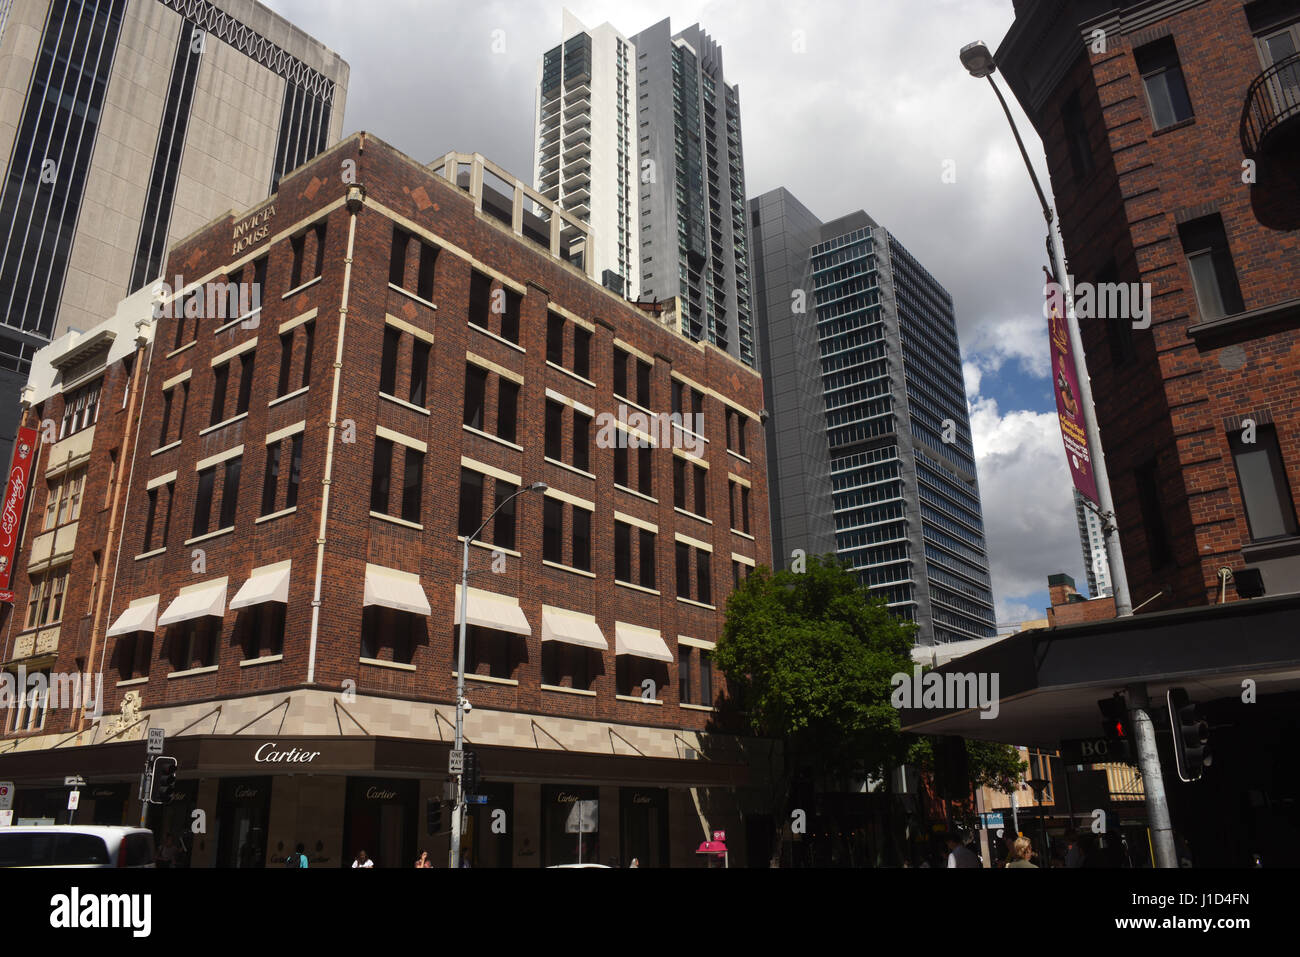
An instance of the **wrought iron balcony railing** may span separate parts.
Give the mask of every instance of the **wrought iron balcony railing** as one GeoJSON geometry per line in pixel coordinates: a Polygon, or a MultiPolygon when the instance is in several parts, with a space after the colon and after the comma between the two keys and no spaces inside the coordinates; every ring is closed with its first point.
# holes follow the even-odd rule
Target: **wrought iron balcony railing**
{"type": "Polygon", "coordinates": [[[1257,155],[1269,137],[1288,121],[1300,117],[1300,52],[1275,63],[1256,78],[1248,90],[1240,127],[1242,145],[1248,156],[1257,155]]]}

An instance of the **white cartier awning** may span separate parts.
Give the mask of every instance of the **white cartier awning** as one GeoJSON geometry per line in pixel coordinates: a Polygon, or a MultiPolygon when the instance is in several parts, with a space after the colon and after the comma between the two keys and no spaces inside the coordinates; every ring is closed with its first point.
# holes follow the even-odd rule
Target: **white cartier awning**
{"type": "Polygon", "coordinates": [[[399,571],[381,566],[367,564],[365,574],[364,607],[379,606],[422,616],[430,616],[431,607],[420,583],[418,575],[399,571]]]}
{"type": "Polygon", "coordinates": [[[150,597],[133,601],[106,632],[108,637],[144,632],[155,632],[160,596],[156,595],[150,597]]]}
{"type": "MultiPolygon", "coordinates": [[[[468,593],[467,612],[467,624],[473,626],[530,637],[532,630],[516,598],[471,588],[468,593]]],[[[461,585],[456,585],[454,623],[458,626],[461,622],[461,585]]]]}
{"type": "Polygon", "coordinates": [[[291,566],[291,562],[285,562],[254,569],[247,580],[230,603],[230,610],[237,610],[271,602],[287,604],[291,566]]]}
{"type": "Polygon", "coordinates": [[[608,650],[608,643],[593,616],[547,606],[543,606],[542,631],[542,641],[555,641],[601,651],[608,650]]]}
{"type": "Polygon", "coordinates": [[[211,582],[182,588],[177,598],[173,600],[156,624],[165,627],[208,616],[220,617],[224,615],[228,583],[228,578],[224,577],[211,582]]]}
{"type": "Polygon", "coordinates": [[[623,622],[615,622],[616,655],[626,655],[672,663],[673,657],[659,631],[623,622]]]}

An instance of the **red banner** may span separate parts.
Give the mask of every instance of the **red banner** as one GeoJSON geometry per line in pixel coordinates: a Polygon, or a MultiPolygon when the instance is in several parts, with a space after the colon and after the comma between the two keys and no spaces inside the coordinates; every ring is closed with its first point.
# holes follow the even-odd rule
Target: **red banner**
{"type": "Polygon", "coordinates": [[[15,595],[9,588],[21,528],[21,523],[37,441],[37,430],[22,427],[18,432],[15,443],[12,463],[0,517],[0,601],[13,603],[15,595]]]}
{"type": "Polygon", "coordinates": [[[1056,284],[1048,272],[1046,290],[1052,360],[1051,370],[1061,431],[1075,488],[1090,501],[1097,504],[1099,500],[1085,425],[1074,354],[1065,311],[1063,290],[1056,284]]]}

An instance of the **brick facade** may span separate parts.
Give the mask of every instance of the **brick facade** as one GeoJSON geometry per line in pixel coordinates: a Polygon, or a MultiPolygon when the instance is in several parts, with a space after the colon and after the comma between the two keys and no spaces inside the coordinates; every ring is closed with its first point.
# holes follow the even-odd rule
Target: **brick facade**
{"type": "MultiPolygon", "coordinates": [[[[531,628],[511,684],[470,682],[474,707],[701,731],[715,718],[708,709],[679,708],[677,663],[668,664],[656,705],[616,697],[615,620],[658,630],[676,657],[678,636],[716,642],[732,577],[732,555],[771,565],[764,450],[758,418],[763,393],[758,375],[715,348],[690,342],[476,209],[470,195],[374,138],[359,133],[284,179],[279,192],[264,206],[219,220],[172,248],[165,274],[170,282],[225,281],[231,272],[269,255],[260,313],[246,321],[202,320],[159,319],[135,369],[142,380],[138,421],[126,421],[127,369],[118,361],[105,377],[54,669],[74,672],[133,600],[160,594],[160,615],[183,588],[227,577],[227,609],[216,637],[215,669],[189,669],[176,660],[167,628],[157,628],[146,670],[126,664],[131,635],[107,639],[105,712],[116,711],[126,690],[139,690],[146,709],[241,697],[308,685],[317,550],[332,420],[335,424],[313,684],[327,690],[355,680],[357,694],[446,703],[454,701],[454,602],[462,555],[456,531],[462,458],[596,505],[591,525],[592,577],[542,564],[543,496],[529,493],[517,499],[516,553],[504,553],[505,572],[494,575],[492,549],[471,548],[471,587],[517,597],[531,628]],[[547,391],[601,413],[619,414],[612,381],[616,338],[629,352],[652,358],[650,411],[668,413],[673,375],[704,392],[708,523],[673,508],[673,452],[660,448],[651,453],[654,501],[614,487],[614,450],[591,447],[589,475],[545,461],[542,438],[547,391]],[[358,661],[367,563],[418,575],[432,610],[407,669],[358,661]],[[542,605],[593,615],[609,643],[586,696],[541,689],[542,605]],[[292,561],[282,658],[249,664],[228,605],[253,569],[292,561]],[[372,463],[380,429],[424,446],[420,522],[401,523],[371,517],[372,463]],[[521,381],[516,444],[502,443],[462,426],[467,353],[521,381]],[[193,521],[201,463],[227,454],[243,446],[233,530],[196,536],[193,521]],[[656,526],[656,595],[614,583],[614,512],[656,526]],[[97,622],[81,613],[92,606],[90,564],[108,534],[106,461],[112,451],[130,472],[121,507],[121,553],[104,556],[112,594],[97,622]],[[474,270],[493,276],[492,288],[520,294],[518,348],[467,323],[474,270]],[[304,422],[297,508],[285,509],[287,466],[282,462],[275,510],[261,522],[268,435],[290,429],[304,422]],[[712,546],[712,609],[676,598],[673,538],[677,533],[712,546]],[[416,343],[430,343],[424,404],[379,395],[387,317],[400,332],[394,393],[407,397],[416,343]],[[546,362],[547,309],[566,313],[565,364],[572,364],[575,326],[591,325],[590,378],[583,380],[546,362]],[[389,284],[395,222],[414,236],[402,285],[418,288],[420,241],[437,250],[430,302],[389,284]],[[149,489],[174,472],[174,504],[164,542],[156,515],[151,549],[145,547],[149,489]],[[750,483],[751,538],[728,529],[729,475],[750,483]],[[211,428],[215,359],[255,341],[254,349],[231,358],[222,425],[211,428]],[[746,458],[728,451],[724,426],[726,406],[748,417],[746,458]],[[232,255],[237,226],[252,218],[266,223],[266,235],[232,255]],[[305,323],[280,329],[315,312],[310,382],[299,390],[306,349],[305,323]],[[287,397],[278,399],[282,335],[293,336],[287,397]],[[239,416],[241,366],[250,354],[254,361],[247,413],[239,416]],[[305,232],[299,290],[290,294],[296,239],[305,232]],[[355,222],[345,201],[352,181],[365,189],[355,222]],[[312,282],[318,227],[324,225],[323,270],[312,282]],[[178,422],[181,388],[188,388],[183,427],[178,422]],[[339,382],[336,411],[331,410],[336,357],[339,382]],[[177,390],[167,412],[163,386],[177,390]]],[[[7,661],[23,628],[29,578],[16,574],[17,609],[3,622],[7,661]]],[[[40,533],[45,482],[36,478],[23,552],[40,533]]],[[[217,529],[228,474],[223,461],[215,466],[210,529],[217,529]]],[[[391,515],[400,515],[404,458],[400,442],[393,457],[391,515]]],[[[53,394],[27,420],[60,419],[64,395],[53,394]]],[[[498,371],[489,372],[485,423],[495,423],[498,371]]],[[[69,716],[51,711],[45,730],[68,727],[69,716]]],[[[563,448],[571,456],[573,416],[567,415],[563,448]]],[[[699,654],[693,654],[691,684],[699,688],[699,654]]],[[[493,506],[488,481],[484,517],[493,506]]]]}
{"type": "MultiPolygon", "coordinates": [[[[1295,121],[1259,156],[1247,157],[1239,127],[1249,88],[1264,68],[1257,42],[1267,5],[1205,0],[1171,4],[1130,4],[1121,12],[1086,3],[1019,5],[1017,23],[998,52],[998,62],[1043,137],[1069,264],[1075,282],[1140,282],[1152,284],[1152,327],[1131,331],[1122,319],[1080,320],[1133,602],[1151,611],[1219,601],[1218,569],[1258,565],[1225,423],[1254,416],[1257,424],[1273,423],[1291,491],[1300,487],[1300,311],[1284,304],[1300,295],[1300,174],[1295,158],[1295,121]],[[1179,225],[1216,212],[1222,219],[1247,319],[1204,330],[1179,225]],[[1157,130],[1134,50],[1161,38],[1174,43],[1194,115],[1157,130]],[[1077,171],[1064,114],[1074,94],[1083,110],[1092,170],[1077,171]],[[1153,467],[1159,509],[1139,504],[1142,469],[1153,467]],[[1257,183],[1243,182],[1246,159],[1255,160],[1257,183]],[[1105,30],[1105,51],[1092,42],[1095,28],[1105,30]],[[1169,548],[1152,548],[1162,525],[1169,548]]],[[[1289,565],[1270,585],[1270,594],[1300,588],[1289,565]]],[[[1284,548],[1290,562],[1300,550],[1284,548]]]]}

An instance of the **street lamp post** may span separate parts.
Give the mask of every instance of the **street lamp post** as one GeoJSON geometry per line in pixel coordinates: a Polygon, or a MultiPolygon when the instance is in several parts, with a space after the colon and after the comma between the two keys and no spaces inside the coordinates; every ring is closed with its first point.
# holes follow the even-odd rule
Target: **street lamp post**
{"type": "Polygon", "coordinates": [[[985,43],[977,42],[964,46],[960,52],[962,64],[975,78],[987,78],[1004,111],[1037,194],[1048,228],[1047,246],[1056,282],[1063,290],[1067,323],[1071,340],[1076,375],[1080,390],[1080,401],[1098,492],[1100,515],[1113,587],[1117,617],[1131,616],[1133,611],[1104,453],[1102,447],[1082,340],[1073,302],[1072,290],[1056,225],[1056,217],[1040,183],[1006,101],[991,75],[997,70],[993,57],[985,43]]]}
{"type": "MultiPolygon", "coordinates": [[[[967,71],[977,78],[987,78],[1003,108],[1037,193],[1049,230],[1048,247],[1057,284],[1062,288],[1077,377],[1080,388],[1080,401],[1097,484],[1101,519],[1113,584],[1117,617],[1133,616],[1133,609],[1116,523],[1114,506],[1098,428],[1084,350],[1054,213],[1043,191],[1007,104],[992,76],[996,69],[994,58],[985,43],[975,42],[961,48],[960,58],[967,71]]],[[[1145,686],[1139,683],[1127,689],[1126,695],[1137,752],[1138,763],[1144,782],[1145,801],[1154,837],[1156,866],[1166,868],[1178,866],[1172,838],[1169,811],[1145,686]]]]}
{"type": "MultiPolygon", "coordinates": [[[[471,544],[503,508],[525,492],[545,492],[548,488],[547,483],[537,482],[527,487],[519,489],[500,503],[476,531],[465,538],[463,548],[459,633],[457,659],[457,690],[454,750],[463,754],[463,721],[467,702],[464,694],[465,652],[467,629],[469,553],[471,544]]],[[[456,799],[452,816],[451,855],[450,868],[461,867],[460,855],[461,833],[465,806],[464,773],[463,769],[456,774],[456,799]]]]}

